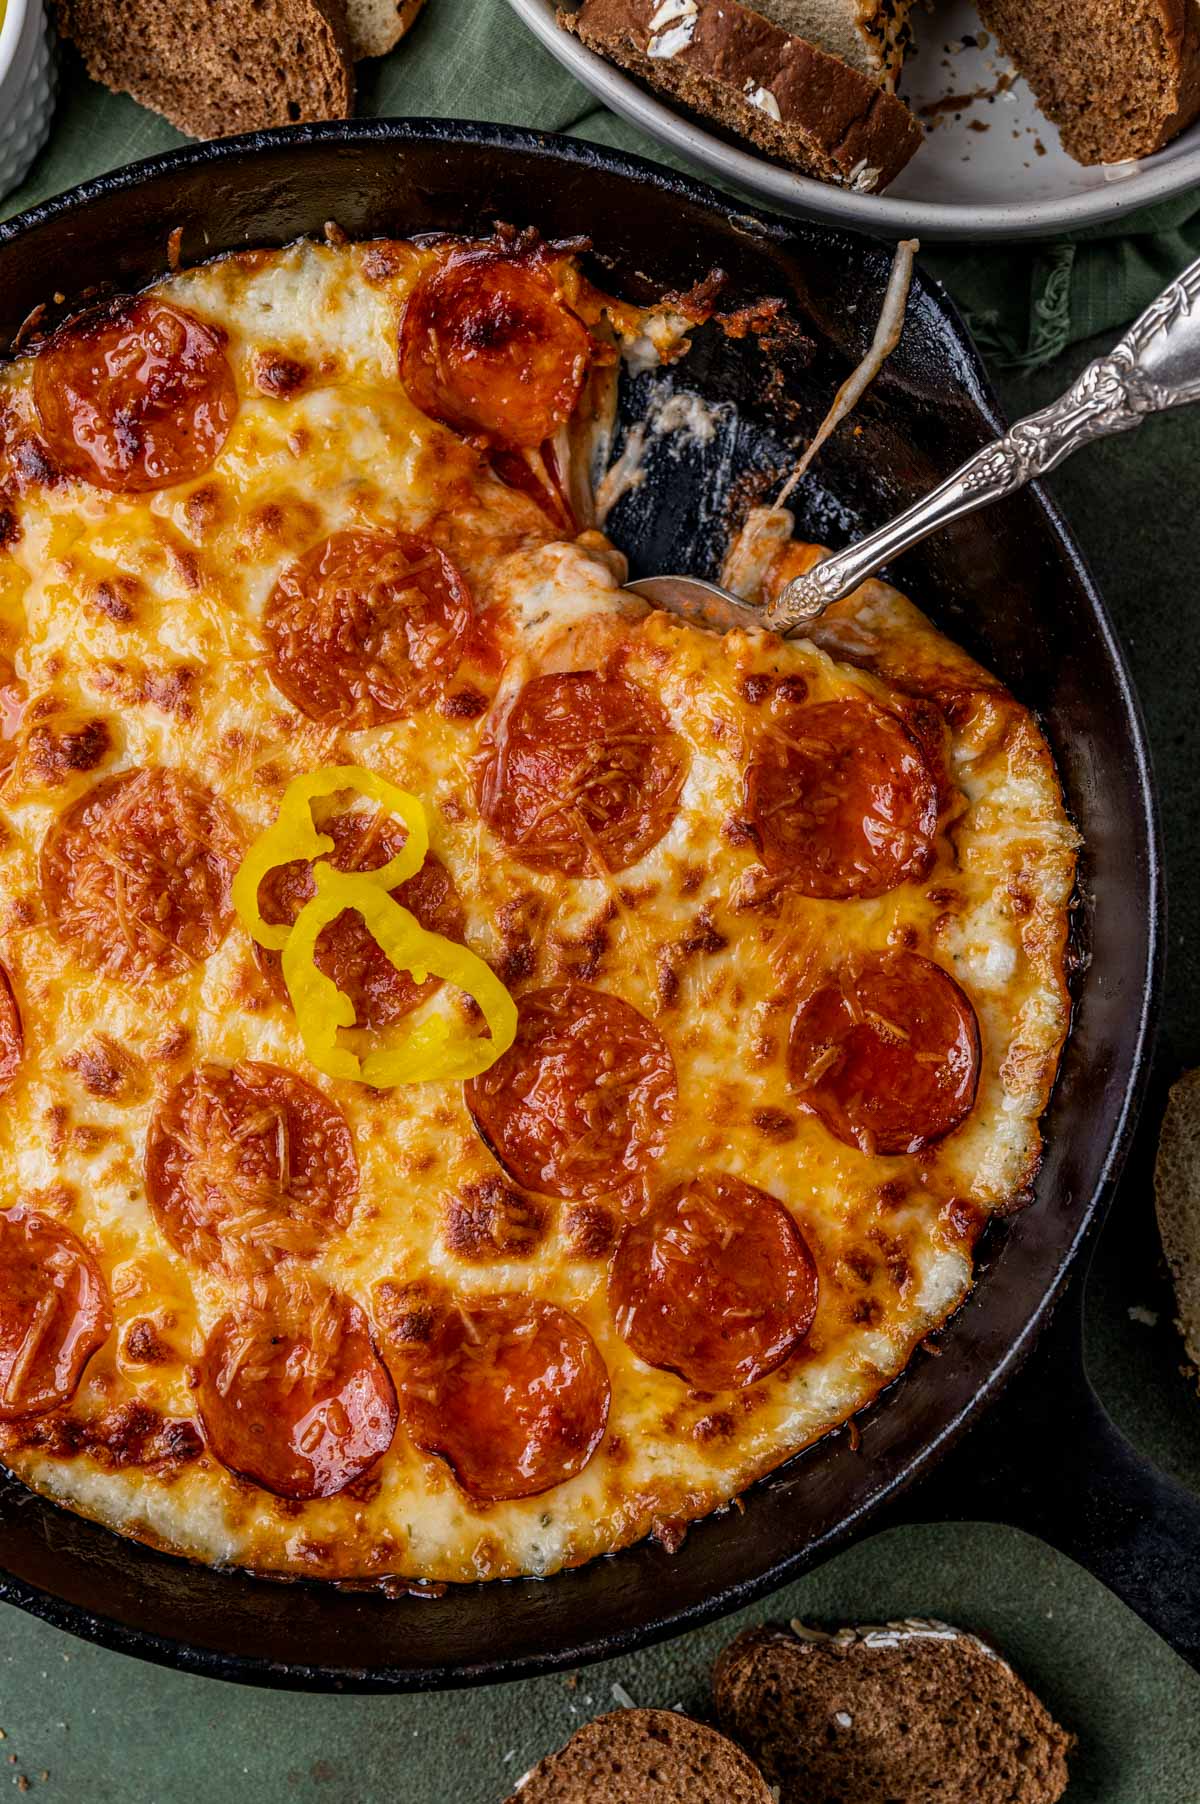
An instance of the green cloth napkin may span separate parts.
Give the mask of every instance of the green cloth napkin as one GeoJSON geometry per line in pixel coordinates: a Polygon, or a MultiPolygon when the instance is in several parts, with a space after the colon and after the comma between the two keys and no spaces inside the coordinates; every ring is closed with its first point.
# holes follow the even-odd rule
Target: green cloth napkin
{"type": "MultiPolygon", "coordinates": [[[[1074,342],[1127,323],[1189,260],[1200,254],[1200,190],[1114,222],[1041,244],[931,249],[924,260],[950,287],[986,355],[1000,366],[1032,368],[1050,361],[1074,342]]],[[[359,109],[363,114],[473,118],[571,133],[685,168],[684,161],[602,107],[526,32],[503,0],[430,0],[414,30],[389,57],[359,66],[359,109]]],[[[115,96],[88,81],[73,51],[63,57],[60,102],[50,142],[21,188],[0,204],[1,218],[103,171],[185,142],[171,127],[124,96],[115,96]]]]}
{"type": "Polygon", "coordinates": [[[983,353],[1000,367],[1032,369],[1049,362],[1075,342],[1101,332],[1114,334],[1131,320],[1200,252],[1200,190],[1194,190],[1072,235],[1020,247],[937,248],[925,260],[949,287],[983,353]]]}

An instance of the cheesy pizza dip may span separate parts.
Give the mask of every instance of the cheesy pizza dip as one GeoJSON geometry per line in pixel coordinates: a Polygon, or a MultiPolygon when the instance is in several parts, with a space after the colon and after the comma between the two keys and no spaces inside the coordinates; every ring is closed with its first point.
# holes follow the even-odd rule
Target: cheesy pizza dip
{"type": "MultiPolygon", "coordinates": [[[[271,1573],[457,1581],[554,1571],[653,1532],[666,1540],[868,1403],[965,1296],[980,1229],[1025,1196],[1068,1019],[1064,961],[1076,846],[1046,743],[1028,712],[894,590],[870,582],[803,640],[697,631],[623,591],[624,560],[594,526],[591,490],[622,354],[680,356],[703,307],[685,298],[642,313],[596,293],[567,248],[508,233],[490,241],[330,243],[228,257],[71,320],[0,371],[0,1457],[37,1491],[158,1548],[271,1573]]],[[[782,542],[760,572],[767,593],[818,552],[782,542]]]]}

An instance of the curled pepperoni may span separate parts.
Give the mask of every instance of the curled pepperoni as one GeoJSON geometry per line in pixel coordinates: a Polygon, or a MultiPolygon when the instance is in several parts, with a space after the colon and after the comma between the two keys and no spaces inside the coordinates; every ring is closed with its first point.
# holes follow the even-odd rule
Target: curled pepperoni
{"type": "Polygon", "coordinates": [[[534,500],[564,537],[577,538],[581,528],[571,502],[569,481],[564,478],[553,442],[549,440],[538,452],[498,450],[491,454],[491,469],[506,485],[527,495],[534,500]]]}
{"type": "Polygon", "coordinates": [[[570,1313],[549,1303],[526,1297],[497,1295],[463,1299],[437,1312],[427,1339],[399,1353],[395,1366],[406,1425],[417,1447],[445,1458],[463,1490],[478,1501],[500,1501],[537,1495],[565,1481],[584,1469],[604,1433],[611,1392],[606,1367],[587,1329],[570,1313]]]}
{"type": "Polygon", "coordinates": [[[913,1153],[953,1132],[973,1107],[979,1076],[980,1036],[973,1006],[954,980],[936,964],[913,953],[896,952],[848,961],[837,974],[802,1001],[791,1027],[788,1058],[790,1083],[802,1106],[816,1115],[838,1139],[869,1154],[913,1153]]]}
{"type": "Polygon", "coordinates": [[[45,439],[54,461],[68,474],[114,492],[159,490],[204,473],[219,454],[235,418],[237,402],[233,375],[224,351],[224,333],[188,312],[153,296],[146,296],[60,329],[37,355],[33,372],[34,399],[45,439]]]}
{"type": "Polygon", "coordinates": [[[387,1451],[393,1438],[398,1414],[393,1383],[373,1344],[366,1315],[351,1299],[331,1292],[315,1297],[298,1287],[290,1296],[262,1309],[241,1308],[223,1317],[208,1337],[200,1364],[199,1411],[209,1448],[226,1468],[279,1496],[295,1499],[324,1498],[340,1493],[387,1451]]]}
{"type": "Polygon", "coordinates": [[[929,868],[938,817],[938,784],[917,744],[897,717],[865,700],[827,702],[798,708],[764,740],[746,775],[746,809],[759,838],[764,863],[807,896],[835,899],[879,896],[929,868]]]}
{"type": "Polygon", "coordinates": [[[330,1233],[348,1226],[358,1186],[358,1168],[350,1130],[340,1110],[311,1085],[273,1065],[245,1060],[232,1067],[208,1065],[188,1075],[161,1099],[149,1127],[145,1159],[146,1191],[159,1229],[179,1252],[200,1265],[260,1269],[289,1254],[308,1258],[319,1251],[330,1233]]]}
{"type": "Polygon", "coordinates": [[[22,1022],[19,1009],[7,971],[0,964],[0,1097],[10,1089],[20,1070],[24,1051],[22,1022]]]}
{"type": "Polygon", "coordinates": [[[89,1359],[106,1339],[113,1323],[107,1286],[94,1258],[73,1232],[48,1217],[20,1206],[0,1214],[0,1422],[43,1413],[70,1402],[89,1359]]]}
{"type": "Polygon", "coordinates": [[[569,419],[577,401],[595,348],[587,328],[559,295],[551,269],[533,259],[508,257],[485,248],[454,254],[423,278],[407,302],[400,328],[399,373],[411,399],[421,411],[463,433],[482,436],[494,444],[515,449],[538,447],[569,419]]]}
{"type": "Polygon", "coordinates": [[[671,827],[687,769],[686,750],[657,703],[639,687],[619,678],[585,671],[537,676],[520,689],[477,773],[477,800],[483,820],[521,862],[535,869],[575,876],[621,871],[638,862],[671,827]]]}
{"type": "Polygon", "coordinates": [[[651,1365],[675,1372],[696,1390],[711,1391],[747,1387],[777,1368],[808,1334],[816,1311],[818,1280],[811,1252],[787,1210],[772,1196],[730,1175],[712,1174],[691,1179],[662,1199],[646,1217],[624,1229],[610,1270],[609,1299],[618,1331],[639,1357],[651,1365]]]}
{"type": "MultiPolygon", "coordinates": [[[[430,978],[419,985],[409,972],[400,972],[385,955],[357,913],[348,909],[321,931],[316,943],[316,964],[354,1004],[356,1024],[378,1030],[393,1024],[430,998],[440,987],[440,979],[430,978]]],[[[352,811],[321,821],[320,830],[334,839],[334,849],[324,856],[335,869],[345,872],[374,870],[400,853],[407,836],[403,825],[379,813],[352,811]]],[[[390,892],[427,930],[462,943],[466,916],[452,880],[439,859],[431,853],[414,876],[390,892]]],[[[259,906],[264,920],[271,925],[290,924],[315,892],[311,861],[299,860],[274,868],[259,886],[259,906]]],[[[286,998],[279,953],[255,944],[255,955],[281,998],[286,998]]]]}
{"type": "Polygon", "coordinates": [[[272,675],[280,690],[304,715],[321,723],[365,727],[406,717],[435,698],[453,676],[462,660],[473,617],[472,598],[463,578],[448,556],[426,539],[410,533],[338,532],[313,548],[279,577],[262,622],[272,675]]]}
{"type": "Polygon", "coordinates": [[[232,919],[231,884],[243,852],[236,828],[224,805],[207,790],[176,771],[155,767],[128,771],[99,782],[62,815],[47,835],[41,853],[41,884],[47,912],[56,934],[93,970],[132,983],[182,974],[209,956],[222,941],[232,919]]]}
{"type": "Polygon", "coordinates": [[[609,1191],[643,1171],[661,1153],[675,1110],[678,1086],[670,1049],[656,1028],[630,1004],[613,995],[578,983],[547,987],[521,997],[515,1043],[491,1068],[465,1085],[466,1099],[479,1132],[512,1177],[524,1188],[575,1200],[609,1191]]]}

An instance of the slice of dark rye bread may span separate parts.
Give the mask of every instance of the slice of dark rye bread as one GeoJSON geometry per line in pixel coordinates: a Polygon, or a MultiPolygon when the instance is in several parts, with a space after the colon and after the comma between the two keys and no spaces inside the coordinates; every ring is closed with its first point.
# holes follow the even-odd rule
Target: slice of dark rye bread
{"type": "Polygon", "coordinates": [[[561,7],[558,20],[587,46],[672,97],[693,113],[748,138],[763,150],[807,174],[867,193],[885,189],[922,143],[922,129],[902,102],[866,75],[732,0],[583,0],[579,8],[561,7]]]}
{"type": "Polygon", "coordinates": [[[1111,163],[1149,155],[1167,143],[1200,114],[1200,7],[1195,0],[1018,0],[979,0],[980,15],[1032,88],[1043,111],[1058,127],[1067,153],[1083,164],[1111,163]]]}
{"type": "Polygon", "coordinates": [[[1066,1756],[1074,1742],[1000,1656],[978,1638],[943,1623],[914,1620],[827,1634],[798,1625],[790,1630],[767,1628],[745,1631],[727,1647],[714,1668],[713,1691],[720,1725],[754,1755],[769,1782],[780,1787],[780,1804],[1031,1804],[1054,1804],[1068,1784],[1066,1756]]]}
{"type": "Polygon", "coordinates": [[[720,1733],[674,1711],[631,1708],[608,1713],[581,1727],[557,1753],[547,1756],[519,1782],[506,1804],[773,1804],[773,1795],[762,1775],[744,1751],[720,1733]]]}
{"type": "Polygon", "coordinates": [[[90,75],[117,92],[127,92],[192,137],[212,138],[279,124],[349,117],[353,107],[353,68],[343,6],[332,0],[123,0],[56,0],[59,31],[78,46],[90,75]]]}
{"type": "Polygon", "coordinates": [[[1184,1074],[1171,1088],[1160,1134],[1155,1176],[1157,1216],[1163,1245],[1174,1282],[1178,1323],[1192,1367],[1192,1374],[1200,1382],[1200,1068],[1184,1074]]]}

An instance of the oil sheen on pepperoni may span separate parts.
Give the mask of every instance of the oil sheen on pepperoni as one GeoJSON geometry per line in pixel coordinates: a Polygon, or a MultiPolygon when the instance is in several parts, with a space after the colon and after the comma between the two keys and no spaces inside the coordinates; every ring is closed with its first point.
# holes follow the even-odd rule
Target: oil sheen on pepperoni
{"type": "Polygon", "coordinates": [[[520,861],[534,869],[576,876],[624,870],[639,861],[671,828],[687,768],[686,750],[657,702],[641,688],[621,678],[583,671],[536,676],[521,689],[480,767],[476,784],[482,819],[520,861]]]}
{"type": "Polygon", "coordinates": [[[714,1391],[747,1387],[773,1371],[794,1351],[812,1327],[819,1288],[816,1267],[805,1240],[786,1209],[773,1196],[727,1174],[704,1174],[676,1187],[640,1221],[624,1229],[609,1273],[609,1300],[618,1331],[641,1360],[676,1373],[696,1390],[714,1391]]]}
{"type": "Polygon", "coordinates": [[[182,975],[207,958],[222,941],[232,919],[231,884],[243,852],[237,830],[222,802],[178,771],[152,767],[125,772],[101,781],[67,810],[51,828],[43,844],[40,866],[43,897],[53,931],[92,969],[130,983],[182,975]]]}
{"type": "Polygon", "coordinates": [[[0,1097],[7,1092],[15,1081],[22,1063],[24,1047],[22,1022],[19,1009],[7,971],[0,964],[0,1097]]]}
{"type": "Polygon", "coordinates": [[[569,1200],[611,1191],[643,1171],[660,1154],[676,1108],[677,1082],[672,1054],[656,1027],[627,1002],[609,993],[580,984],[562,984],[538,990],[520,997],[517,1036],[509,1050],[487,1071],[465,1084],[466,1098],[478,1130],[510,1175],[523,1187],[569,1200]]]}
{"type": "Polygon", "coordinates": [[[817,1116],[838,1139],[865,1152],[889,1155],[915,1152],[958,1128],[973,1106],[979,1077],[980,1035],[973,1006],[955,981],[935,963],[909,952],[861,956],[847,963],[800,1004],[791,1028],[788,1060],[791,1085],[801,1105],[817,1116]]]}
{"type": "Polygon", "coordinates": [[[399,373],[413,403],[426,414],[459,431],[511,449],[537,448],[570,418],[580,393],[594,348],[588,329],[559,296],[552,272],[535,260],[479,249],[454,254],[423,278],[407,302],[400,327],[399,373]]]}
{"type": "Polygon", "coordinates": [[[746,809],[759,838],[764,863],[806,896],[834,899],[879,896],[924,873],[930,864],[938,817],[938,784],[915,741],[897,717],[865,700],[844,700],[799,707],[763,741],[746,775],[746,809]]]}
{"type": "Polygon", "coordinates": [[[502,1295],[464,1298],[438,1312],[428,1340],[401,1352],[396,1364],[405,1424],[416,1445],[447,1460],[463,1490],[478,1501],[499,1501],[536,1495],[566,1481],[585,1468],[604,1432],[611,1395],[604,1361],[585,1327],[570,1312],[535,1298],[502,1295]]]}
{"type": "Polygon", "coordinates": [[[281,692],[307,717],[323,724],[365,727],[403,718],[435,698],[455,674],[464,654],[473,618],[471,594],[451,558],[418,534],[347,531],[337,533],[314,547],[280,576],[267,607],[262,626],[273,677],[281,692]]]}
{"type": "Polygon", "coordinates": [[[275,1066],[246,1060],[232,1067],[207,1065],[183,1078],[160,1102],[148,1130],[145,1164],[147,1194],[158,1226],[177,1251],[200,1265],[259,1270],[288,1255],[307,1257],[319,1252],[330,1235],[348,1226],[358,1188],[358,1169],[351,1132],[341,1111],[309,1083],[275,1066]]]}
{"type": "Polygon", "coordinates": [[[226,1468],[279,1496],[300,1500],[334,1496],[363,1474],[391,1446],[398,1415],[394,1385],[374,1346],[366,1316],[357,1303],[337,1293],[311,1294],[299,1288],[259,1308],[241,1307],[223,1317],[209,1335],[200,1364],[198,1407],[209,1449],[226,1468]]]}
{"type": "MultiPolygon", "coordinates": [[[[431,997],[441,985],[435,977],[420,984],[392,964],[354,911],[347,910],[321,931],[316,944],[316,964],[354,1004],[357,1025],[379,1030],[395,1023],[431,997]]],[[[401,852],[407,836],[403,825],[381,814],[348,811],[322,821],[320,830],[334,839],[334,850],[325,856],[337,871],[372,871],[401,852]]],[[[438,858],[431,853],[414,876],[389,893],[429,931],[461,943],[466,919],[455,885],[438,858]]],[[[264,920],[273,925],[290,924],[315,892],[311,862],[304,859],[274,868],[259,886],[259,904],[264,920]]],[[[281,998],[286,1000],[279,953],[255,945],[256,958],[281,998]]]]}
{"type": "Polygon", "coordinates": [[[73,1232],[43,1214],[18,1206],[0,1214],[0,1422],[40,1414],[70,1402],[88,1361],[110,1333],[112,1320],[108,1289],[95,1259],[73,1232]]]}
{"type": "Polygon", "coordinates": [[[110,491],[135,492],[161,489],[203,474],[219,454],[238,410],[233,375],[224,351],[224,333],[182,309],[150,295],[61,329],[37,355],[33,373],[34,398],[46,444],[56,465],[67,473],[110,491]]]}

